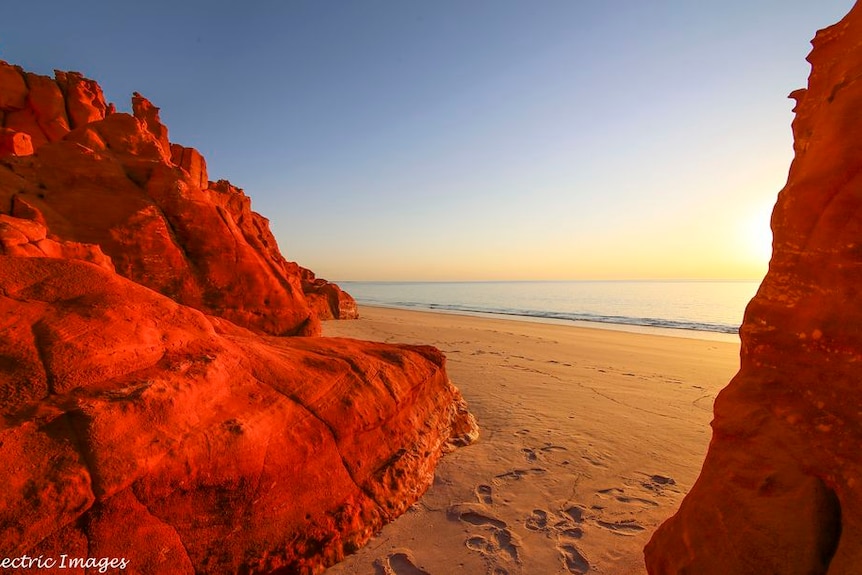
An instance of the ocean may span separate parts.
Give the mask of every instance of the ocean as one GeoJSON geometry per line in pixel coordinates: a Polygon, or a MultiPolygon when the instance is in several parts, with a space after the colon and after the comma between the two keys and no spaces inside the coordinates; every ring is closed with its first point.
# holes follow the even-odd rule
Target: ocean
{"type": "Polygon", "coordinates": [[[531,321],[572,324],[727,341],[738,341],[737,333],[747,303],[755,294],[760,281],[543,281],[433,282],[369,282],[343,281],[338,283],[360,303],[376,306],[426,310],[488,316],[500,316],[531,321]]]}

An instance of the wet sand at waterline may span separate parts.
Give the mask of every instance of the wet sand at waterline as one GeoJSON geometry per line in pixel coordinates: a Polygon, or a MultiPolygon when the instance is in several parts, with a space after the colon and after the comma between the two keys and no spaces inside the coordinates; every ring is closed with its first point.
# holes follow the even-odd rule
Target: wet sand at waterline
{"type": "Polygon", "coordinates": [[[326,574],[421,575],[475,574],[504,575],[595,573],[627,575],[644,574],[642,550],[655,528],[675,511],[697,477],[710,440],[713,399],[738,369],[738,343],[459,315],[362,306],[359,320],[324,322],[324,335],[392,342],[435,345],[447,355],[447,371],[464,396],[481,427],[480,441],[445,456],[438,467],[434,483],[418,503],[387,527],[356,554],[328,570],[326,574]]]}

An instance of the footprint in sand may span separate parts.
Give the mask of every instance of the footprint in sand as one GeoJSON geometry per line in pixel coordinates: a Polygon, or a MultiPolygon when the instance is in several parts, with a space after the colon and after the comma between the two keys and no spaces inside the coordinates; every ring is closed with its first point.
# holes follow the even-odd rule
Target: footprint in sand
{"type": "Polygon", "coordinates": [[[623,489],[615,487],[610,487],[612,488],[601,489],[603,490],[598,490],[598,493],[604,495],[609,495],[617,493],[623,493],[624,491],[623,489]]]}
{"type": "Polygon", "coordinates": [[[484,484],[479,484],[476,489],[476,494],[478,499],[480,503],[489,504],[489,505],[493,503],[492,490],[491,486],[484,484]]]}
{"type": "Polygon", "coordinates": [[[606,468],[609,466],[599,457],[593,456],[591,455],[585,454],[580,457],[587,462],[596,467],[602,468],[606,468]]]}
{"type": "Polygon", "coordinates": [[[623,489],[617,487],[600,490],[597,493],[601,495],[614,497],[613,498],[621,503],[634,504],[646,507],[655,507],[659,506],[659,503],[653,500],[639,497],[634,497],[623,495],[624,491],[623,489]]]}
{"type": "Polygon", "coordinates": [[[485,528],[485,535],[471,535],[465,542],[466,548],[480,553],[492,564],[499,560],[519,562],[518,544],[514,535],[504,521],[473,510],[465,510],[454,507],[449,509],[448,514],[450,518],[455,518],[467,524],[485,528]]]}
{"type": "Polygon", "coordinates": [[[406,552],[396,552],[388,556],[384,559],[379,559],[374,563],[376,575],[431,575],[426,571],[419,568],[415,565],[412,557],[406,552]]]}
{"type": "Polygon", "coordinates": [[[525,520],[525,526],[528,530],[537,531],[545,529],[548,524],[548,514],[545,510],[537,509],[532,511],[531,515],[525,520]]]}
{"type": "Polygon", "coordinates": [[[542,531],[556,540],[556,548],[559,552],[562,563],[567,572],[576,575],[582,575],[588,573],[591,567],[589,562],[577,546],[576,542],[584,537],[584,531],[582,525],[585,519],[585,509],[579,506],[571,506],[561,510],[555,514],[536,508],[525,521],[525,527],[532,531],[542,531]]]}
{"type": "MultiPolygon", "coordinates": [[[[615,534],[626,536],[632,536],[646,529],[634,519],[627,519],[611,521],[596,519],[595,524],[602,529],[610,531],[615,534]]],[[[610,497],[621,503],[638,506],[643,508],[659,507],[659,503],[653,500],[639,497],[634,497],[626,495],[624,489],[614,487],[598,491],[599,495],[610,497]]],[[[600,506],[594,505],[594,509],[604,509],[600,506]]],[[[672,480],[663,477],[663,480],[672,480]]]]}
{"type": "Polygon", "coordinates": [[[563,510],[563,513],[569,517],[576,523],[582,523],[584,516],[584,509],[580,507],[576,506],[572,506],[563,510]]]}
{"type": "Polygon", "coordinates": [[[624,503],[636,504],[647,507],[656,507],[660,505],[655,501],[643,498],[636,497],[620,496],[616,496],[617,501],[624,503]]]}
{"type": "Polygon", "coordinates": [[[528,469],[514,469],[502,474],[496,475],[494,479],[507,479],[520,480],[525,476],[531,474],[543,474],[547,472],[547,469],[541,468],[530,468],[528,469]]]}
{"type": "Polygon", "coordinates": [[[651,475],[650,478],[651,482],[662,485],[674,485],[675,481],[673,478],[665,476],[659,475],[651,475]]]}
{"type": "Polygon", "coordinates": [[[529,462],[535,462],[538,458],[539,452],[546,453],[551,453],[559,451],[568,451],[567,447],[552,444],[547,442],[543,447],[537,448],[522,448],[521,450],[525,458],[529,462]]]}
{"type": "Polygon", "coordinates": [[[578,539],[582,538],[584,534],[583,530],[579,527],[571,527],[571,528],[560,530],[560,536],[571,539],[578,539]]]}
{"type": "Polygon", "coordinates": [[[656,474],[649,475],[651,474],[643,473],[647,478],[646,480],[641,482],[641,486],[649,490],[659,494],[663,493],[666,490],[678,491],[676,488],[676,482],[672,477],[656,474]]]}
{"type": "Polygon", "coordinates": [[[634,520],[625,520],[614,522],[609,522],[598,520],[597,523],[600,527],[611,531],[616,534],[630,536],[646,529],[634,520]]]}
{"type": "Polygon", "coordinates": [[[485,537],[479,536],[474,536],[466,539],[465,546],[469,549],[486,555],[494,553],[494,548],[490,541],[488,541],[485,537]]]}
{"type": "Polygon", "coordinates": [[[504,528],[508,525],[501,520],[500,520],[472,511],[460,513],[458,517],[460,520],[478,526],[492,526],[498,528],[504,528]]]}
{"type": "Polygon", "coordinates": [[[562,555],[564,564],[569,573],[580,575],[586,574],[590,569],[590,564],[580,551],[572,544],[565,543],[558,547],[562,555]]]}

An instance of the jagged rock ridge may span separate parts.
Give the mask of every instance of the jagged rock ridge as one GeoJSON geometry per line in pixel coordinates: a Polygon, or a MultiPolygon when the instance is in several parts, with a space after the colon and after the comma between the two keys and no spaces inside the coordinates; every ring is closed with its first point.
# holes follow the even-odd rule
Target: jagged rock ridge
{"type": "Polygon", "coordinates": [[[55,79],[32,74],[0,61],[0,158],[0,211],[17,217],[16,198],[23,199],[56,239],[99,245],[112,260],[118,273],[182,303],[258,331],[276,335],[319,334],[318,318],[356,318],[355,302],[333,284],[310,285],[310,299],[303,292],[303,270],[281,256],[266,219],[252,211],[247,195],[227,181],[209,182],[205,160],[195,149],[169,143],[167,128],[160,121],[158,108],[136,92],[132,99],[133,115],[116,113],[96,83],[74,72],[57,72],[55,79]],[[320,304],[319,292],[324,291],[329,308],[320,304]]]}
{"type": "Polygon", "coordinates": [[[700,476],[676,515],[660,527],[644,551],[650,574],[716,574],[848,575],[860,573],[862,562],[862,462],[858,448],[862,442],[862,298],[862,178],[862,8],[857,4],[841,22],[817,33],[809,59],[812,66],[808,88],[791,94],[797,101],[793,126],[795,158],[772,215],[773,255],[767,275],[747,309],[740,333],[742,342],[740,371],[716,400],[712,441],[700,476]]]}

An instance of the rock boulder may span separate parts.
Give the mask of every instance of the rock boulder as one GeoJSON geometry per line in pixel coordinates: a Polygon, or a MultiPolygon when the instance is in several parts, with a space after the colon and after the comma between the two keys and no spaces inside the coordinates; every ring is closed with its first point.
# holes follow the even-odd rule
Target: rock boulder
{"type": "Polygon", "coordinates": [[[450,446],[469,441],[476,428],[458,393],[446,377],[443,354],[433,348],[389,345],[328,338],[264,338],[219,318],[210,317],[88,262],[59,258],[0,256],[0,416],[0,460],[6,470],[0,497],[0,556],[75,554],[127,558],[135,573],[313,573],[358,547],[385,523],[404,511],[430,485],[437,459],[450,446]]]}

